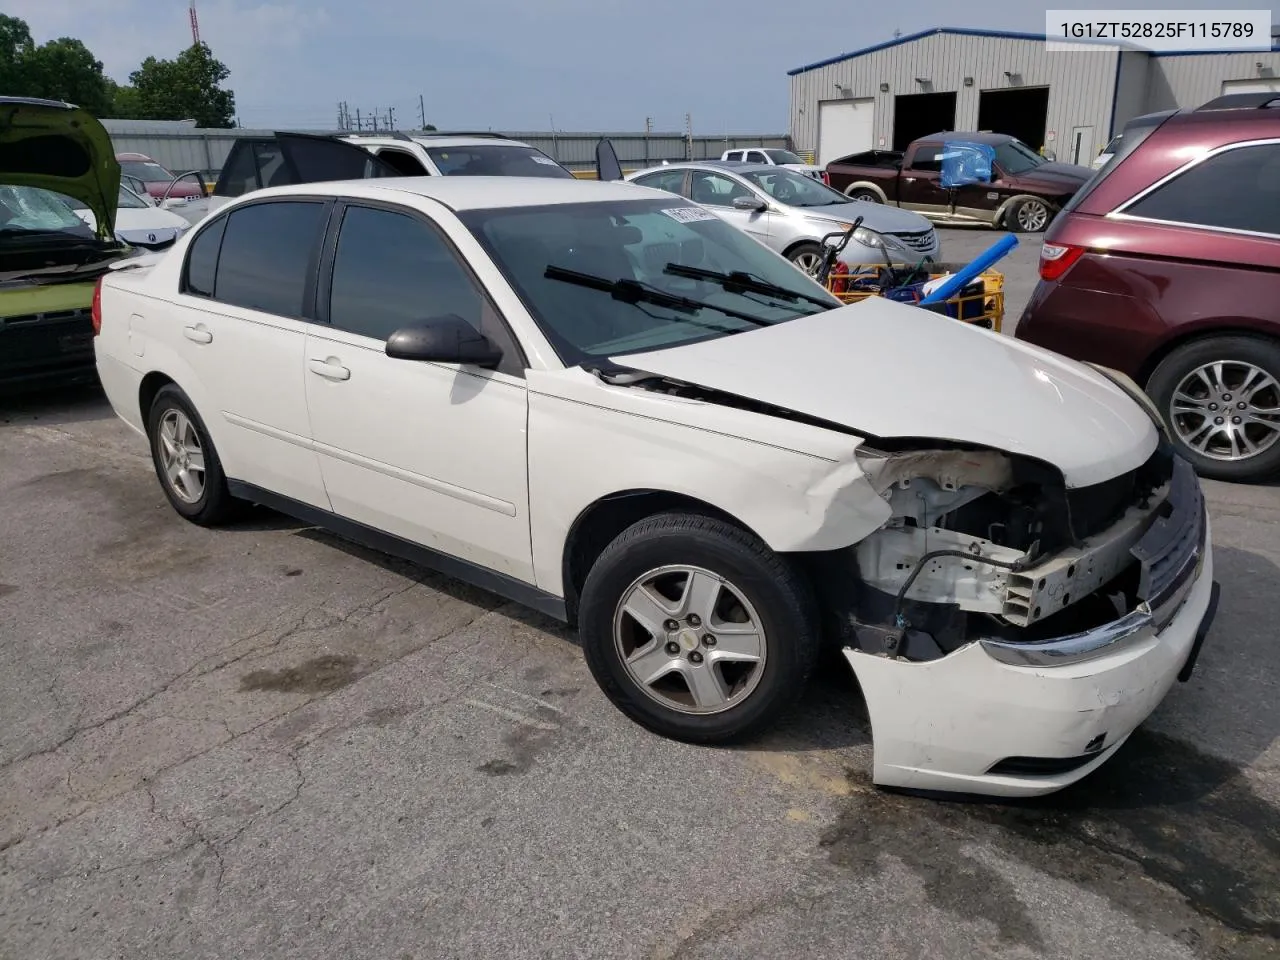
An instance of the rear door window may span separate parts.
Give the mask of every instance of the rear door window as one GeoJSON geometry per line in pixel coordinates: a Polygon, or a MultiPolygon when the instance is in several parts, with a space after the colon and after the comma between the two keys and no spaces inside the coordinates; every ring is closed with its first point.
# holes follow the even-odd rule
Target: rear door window
{"type": "Polygon", "coordinates": [[[908,167],[913,171],[934,172],[941,172],[943,147],[939,144],[932,144],[928,145],[922,145],[917,149],[908,167]]]}
{"type": "Polygon", "coordinates": [[[214,298],[223,303],[284,317],[299,318],[304,315],[304,297],[310,268],[324,220],[326,205],[319,201],[291,201],[254,202],[228,214],[218,258],[214,298]]]}
{"type": "Polygon", "coordinates": [[[634,182],[647,187],[659,189],[677,195],[681,195],[683,190],[684,176],[684,170],[676,170],[649,174],[636,178],[634,182]]]}
{"type": "Polygon", "coordinates": [[[1120,211],[1127,216],[1172,223],[1280,236],[1280,140],[1228,148],[1205,159],[1125,206],[1120,211]]]}

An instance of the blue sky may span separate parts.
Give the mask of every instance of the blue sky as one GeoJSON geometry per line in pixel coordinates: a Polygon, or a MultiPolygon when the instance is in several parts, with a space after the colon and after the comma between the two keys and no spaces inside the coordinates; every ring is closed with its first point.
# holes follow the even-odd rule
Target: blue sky
{"type": "MultiPolygon", "coordinates": [[[[964,5],[928,0],[907,5],[894,1],[799,4],[776,0],[442,0],[197,0],[202,38],[228,66],[242,126],[323,127],[335,124],[338,100],[347,100],[351,112],[394,109],[398,126],[417,123],[419,93],[425,99],[427,119],[442,129],[546,130],[552,125],[566,131],[634,131],[652,116],[655,130],[682,130],[686,111],[692,114],[694,133],[785,133],[788,116],[787,69],[891,38],[895,29],[908,33],[937,25],[1043,31],[1044,8],[1010,0],[982,0],[964,5]]],[[[59,36],[79,36],[120,82],[148,55],[170,58],[191,42],[186,0],[5,0],[5,13],[26,19],[38,43],[59,36]]]]}

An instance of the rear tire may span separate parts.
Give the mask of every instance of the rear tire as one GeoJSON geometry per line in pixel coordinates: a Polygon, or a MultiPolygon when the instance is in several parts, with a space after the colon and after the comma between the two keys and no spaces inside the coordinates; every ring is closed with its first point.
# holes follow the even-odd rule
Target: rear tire
{"type": "Polygon", "coordinates": [[[1260,415],[1259,411],[1280,410],[1280,343],[1263,338],[1237,335],[1206,338],[1177,348],[1157,366],[1146,387],[1167,425],[1172,440],[1201,476],[1225,481],[1250,482],[1268,479],[1280,473],[1280,412],[1260,415]],[[1258,449],[1249,455],[1249,445],[1258,449]]]}
{"type": "Polygon", "coordinates": [[[218,525],[234,518],[240,505],[229,493],[218,455],[206,428],[187,395],[171,382],[158,391],[148,412],[147,425],[153,463],[163,491],[176,512],[191,522],[206,526],[218,525]]]}
{"type": "Polygon", "coordinates": [[[731,743],[751,736],[772,725],[803,691],[819,657],[819,638],[811,588],[792,565],[748,532],[716,518],[671,512],[647,518],[626,529],[605,549],[589,571],[582,593],[580,634],[588,666],[603,691],[622,712],[645,728],[676,740],[704,744],[731,743]]]}
{"type": "Polygon", "coordinates": [[[873,190],[866,188],[857,188],[846,193],[850,200],[857,201],[864,201],[878,203],[883,202],[880,196],[873,190]]]}

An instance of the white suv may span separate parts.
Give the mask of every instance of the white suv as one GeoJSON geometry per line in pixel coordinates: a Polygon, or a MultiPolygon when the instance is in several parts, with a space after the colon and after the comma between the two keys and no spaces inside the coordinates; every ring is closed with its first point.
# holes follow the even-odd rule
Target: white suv
{"type": "Polygon", "coordinates": [[[1194,662],[1216,597],[1207,516],[1195,472],[1171,455],[1135,385],[1027,345],[918,308],[874,298],[847,307],[781,257],[691,201],[633,184],[448,176],[317,183],[259,191],[228,204],[158,257],[127,261],[100,283],[93,308],[98,373],[115,412],[148,440],[161,488],[179,515],[204,525],[227,520],[239,501],[257,501],[578,624],[586,659],[601,688],[626,715],[668,737],[720,743],[765,729],[799,694],[818,663],[821,638],[841,646],[869,710],[878,784],[1011,795],[1051,792],[1103,764],[1194,662]]]}
{"type": "Polygon", "coordinates": [[[379,177],[422,176],[514,176],[573,180],[572,172],[528,143],[487,134],[410,135],[399,133],[342,136],[279,132],[269,135],[237,138],[226,158],[203,216],[250,192],[265,188],[316,182],[379,177]]]}

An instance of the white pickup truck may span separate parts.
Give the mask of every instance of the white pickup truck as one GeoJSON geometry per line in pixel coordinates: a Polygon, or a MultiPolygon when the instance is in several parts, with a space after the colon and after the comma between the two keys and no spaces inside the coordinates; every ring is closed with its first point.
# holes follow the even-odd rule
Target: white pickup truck
{"type": "Polygon", "coordinates": [[[820,166],[807,163],[799,156],[788,150],[776,148],[744,148],[725,151],[720,160],[726,161],[783,166],[819,180],[823,180],[824,169],[820,166]]]}

